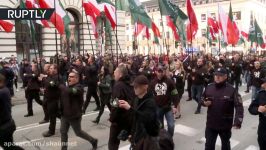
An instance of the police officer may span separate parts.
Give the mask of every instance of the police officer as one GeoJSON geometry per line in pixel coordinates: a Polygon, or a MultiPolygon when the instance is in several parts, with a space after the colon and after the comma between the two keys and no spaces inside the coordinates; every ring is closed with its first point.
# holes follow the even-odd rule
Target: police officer
{"type": "Polygon", "coordinates": [[[79,84],[79,74],[76,72],[70,72],[68,79],[69,86],[67,88],[63,85],[60,86],[62,96],[61,101],[61,111],[62,109],[61,125],[60,130],[61,134],[62,150],[67,150],[68,134],[67,136],[70,125],[72,127],[76,135],[88,141],[92,144],[93,148],[93,150],[97,150],[97,146],[98,140],[92,137],[85,132],[81,129],[82,111],[83,101],[84,103],[83,96],[84,91],[81,84],[79,84]]]}
{"type": "Polygon", "coordinates": [[[201,103],[203,106],[208,107],[207,116],[207,120],[205,134],[206,142],[205,146],[205,150],[215,150],[215,145],[218,134],[221,138],[222,146],[222,150],[231,150],[230,144],[231,132],[231,128],[233,127],[240,130],[243,119],[243,107],[242,100],[236,89],[231,85],[226,82],[227,78],[227,73],[226,69],[222,68],[218,68],[215,72],[214,83],[208,85],[204,91],[201,103]],[[236,112],[234,118],[234,107],[236,112]]]}
{"type": "Polygon", "coordinates": [[[266,98],[265,100],[266,94],[266,78],[263,78],[262,80],[261,89],[258,93],[256,97],[252,102],[248,109],[251,114],[254,115],[259,115],[259,119],[258,132],[257,130],[258,136],[258,141],[260,149],[261,150],[265,150],[266,148],[266,98]]]}

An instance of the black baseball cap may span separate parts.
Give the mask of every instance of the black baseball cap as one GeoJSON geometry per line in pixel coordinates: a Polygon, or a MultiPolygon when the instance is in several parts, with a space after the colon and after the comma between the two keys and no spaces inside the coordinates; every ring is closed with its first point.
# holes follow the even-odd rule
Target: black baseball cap
{"type": "Polygon", "coordinates": [[[218,68],[214,73],[214,75],[221,76],[227,75],[227,70],[224,68],[218,68]]]}
{"type": "Polygon", "coordinates": [[[142,75],[140,75],[136,77],[133,83],[135,85],[133,86],[140,85],[148,85],[149,83],[149,81],[146,76],[142,75]]]}
{"type": "Polygon", "coordinates": [[[167,67],[163,65],[159,65],[157,68],[157,71],[163,71],[167,70],[167,67]]]}

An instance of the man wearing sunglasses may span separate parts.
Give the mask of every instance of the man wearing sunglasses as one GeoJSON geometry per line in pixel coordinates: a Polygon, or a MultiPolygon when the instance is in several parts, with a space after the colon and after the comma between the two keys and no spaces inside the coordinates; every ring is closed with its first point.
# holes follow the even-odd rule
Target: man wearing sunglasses
{"type": "Polygon", "coordinates": [[[83,96],[84,92],[83,88],[81,84],[79,84],[79,76],[78,72],[71,72],[68,77],[68,81],[69,85],[68,87],[62,86],[59,88],[63,91],[60,93],[62,94],[61,105],[62,116],[61,117],[61,125],[60,130],[61,134],[62,150],[66,150],[67,148],[68,136],[68,131],[70,126],[72,127],[74,131],[77,136],[84,139],[88,141],[92,144],[93,148],[93,150],[97,150],[97,146],[98,140],[89,135],[81,129],[82,112],[82,108],[84,101],[83,96]]]}

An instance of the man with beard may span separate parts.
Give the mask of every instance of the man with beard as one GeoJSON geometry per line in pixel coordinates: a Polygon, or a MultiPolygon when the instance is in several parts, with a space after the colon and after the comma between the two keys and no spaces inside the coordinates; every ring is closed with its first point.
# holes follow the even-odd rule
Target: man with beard
{"type": "Polygon", "coordinates": [[[195,114],[199,114],[201,111],[201,106],[200,101],[204,87],[206,75],[207,75],[207,70],[204,66],[203,63],[203,59],[198,59],[197,61],[197,65],[196,67],[192,69],[191,77],[192,79],[192,85],[191,89],[192,97],[198,104],[197,108],[195,112],[195,114]]]}
{"type": "Polygon", "coordinates": [[[221,138],[222,146],[222,150],[231,150],[230,144],[231,132],[232,126],[236,129],[240,129],[243,119],[243,114],[244,110],[243,107],[242,100],[236,89],[231,85],[227,83],[227,73],[226,69],[222,68],[218,68],[215,72],[214,83],[208,85],[205,90],[202,97],[202,101],[200,102],[203,106],[208,107],[206,129],[205,134],[206,142],[205,146],[205,150],[215,150],[215,145],[218,134],[221,138]],[[234,112],[234,108],[235,110],[237,112],[234,112]]]}
{"type": "Polygon", "coordinates": [[[114,77],[115,83],[112,89],[112,97],[113,101],[112,104],[113,108],[111,110],[110,119],[109,119],[111,123],[110,131],[108,145],[108,149],[111,150],[118,150],[120,142],[120,139],[126,140],[129,132],[131,131],[132,121],[132,114],[129,112],[121,108],[118,108],[118,104],[119,104],[118,100],[124,100],[128,102],[130,104],[132,104],[132,100],[135,98],[133,89],[130,85],[128,73],[126,66],[122,64],[117,67],[114,72],[114,77]],[[123,137],[121,137],[122,133],[124,133],[123,137]]]}
{"type": "Polygon", "coordinates": [[[166,72],[167,68],[166,66],[159,66],[157,71],[156,72],[157,76],[152,82],[150,86],[150,90],[152,91],[155,96],[156,105],[158,108],[157,107],[157,112],[158,118],[162,125],[163,128],[164,124],[164,116],[166,119],[168,128],[168,132],[173,138],[174,133],[175,123],[173,114],[176,114],[178,102],[178,95],[177,90],[175,86],[174,81],[166,76],[166,72]]]}

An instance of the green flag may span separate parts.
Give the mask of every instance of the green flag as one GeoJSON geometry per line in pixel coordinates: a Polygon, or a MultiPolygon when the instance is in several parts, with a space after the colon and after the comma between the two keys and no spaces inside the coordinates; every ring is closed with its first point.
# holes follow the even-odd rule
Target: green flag
{"type": "Polygon", "coordinates": [[[180,36],[180,40],[182,44],[182,46],[186,47],[186,27],[185,23],[188,18],[188,16],[177,6],[168,0],[157,0],[159,1],[159,5],[160,11],[163,16],[170,16],[173,20],[177,28],[179,36],[180,36]]]}
{"type": "Polygon", "coordinates": [[[108,36],[110,41],[109,40],[110,44],[111,46],[112,44],[112,31],[111,33],[112,30],[111,25],[109,21],[110,20],[105,19],[105,34],[106,32],[108,36]]]}
{"type": "Polygon", "coordinates": [[[159,0],[159,5],[160,11],[163,16],[170,16],[175,22],[178,17],[179,17],[179,18],[184,20],[188,19],[187,15],[177,6],[168,0],[159,0]]]}
{"type": "Polygon", "coordinates": [[[116,6],[109,0],[97,0],[97,3],[101,4],[99,3],[105,3],[109,4],[113,6],[116,6]]]}
{"type": "MultiPolygon", "coordinates": [[[[34,37],[35,40],[35,27],[32,20],[21,20],[22,25],[23,24],[27,24],[27,25],[30,30],[30,34],[33,38],[34,37]]],[[[26,6],[23,0],[20,0],[20,6],[18,6],[22,9],[26,9],[26,6]]]]}
{"type": "Polygon", "coordinates": [[[125,11],[129,11],[129,4],[128,0],[116,0],[116,9],[119,10],[125,11]]]}
{"type": "Polygon", "coordinates": [[[149,28],[153,27],[152,26],[152,22],[151,19],[145,11],[145,9],[138,0],[129,0],[130,8],[129,8],[130,10],[132,19],[134,24],[138,22],[148,27],[149,28]]]}
{"type": "Polygon", "coordinates": [[[209,43],[209,46],[213,45],[212,44],[212,37],[210,31],[210,27],[208,25],[207,28],[206,37],[209,43]]]}

